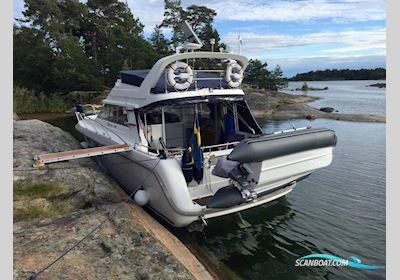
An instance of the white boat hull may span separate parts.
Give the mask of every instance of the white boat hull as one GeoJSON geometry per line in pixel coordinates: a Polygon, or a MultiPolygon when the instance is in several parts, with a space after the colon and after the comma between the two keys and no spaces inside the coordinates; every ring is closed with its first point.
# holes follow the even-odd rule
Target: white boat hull
{"type": "Polygon", "coordinates": [[[147,206],[175,227],[187,226],[195,221],[208,219],[252,208],[279,198],[291,192],[298,181],[320,168],[328,166],[332,160],[332,151],[337,142],[334,131],[327,129],[300,128],[265,134],[251,113],[240,85],[241,78],[231,73],[232,62],[244,72],[249,60],[241,55],[219,52],[184,52],[162,58],[155,63],[151,70],[124,70],[105,100],[101,112],[89,116],[83,113],[83,108],[77,103],[77,129],[86,137],[90,146],[105,146],[124,144],[126,151],[96,157],[102,165],[130,194],[138,194],[140,204],[147,206]],[[181,62],[188,59],[213,59],[221,61],[221,69],[195,69],[189,81],[181,75],[181,67],[173,68],[179,64],[190,74],[191,67],[181,62]],[[168,83],[165,70],[172,78],[168,83]],[[193,177],[201,181],[188,182],[193,177]]]}
{"type": "MultiPolygon", "coordinates": [[[[332,160],[332,146],[318,149],[301,152],[263,161],[261,165],[260,179],[255,190],[260,196],[254,201],[248,202],[226,209],[211,209],[193,202],[193,200],[210,196],[220,188],[232,185],[232,180],[228,178],[223,178],[210,174],[215,165],[205,165],[203,181],[198,184],[192,180],[188,187],[181,170],[180,161],[174,158],[161,159],[136,149],[126,153],[107,155],[98,157],[102,165],[108,172],[115,179],[125,188],[128,193],[133,192],[141,188],[145,190],[149,198],[148,207],[172,225],[176,227],[183,227],[199,220],[213,218],[241,211],[264,204],[279,198],[291,192],[294,188],[297,181],[307,176],[317,169],[328,166],[332,160]]],[[[220,156],[229,154],[231,150],[216,152],[220,156]]],[[[205,162],[213,153],[205,153],[205,162]]],[[[92,138],[93,142],[104,145],[104,143],[99,142],[92,138]]]]}

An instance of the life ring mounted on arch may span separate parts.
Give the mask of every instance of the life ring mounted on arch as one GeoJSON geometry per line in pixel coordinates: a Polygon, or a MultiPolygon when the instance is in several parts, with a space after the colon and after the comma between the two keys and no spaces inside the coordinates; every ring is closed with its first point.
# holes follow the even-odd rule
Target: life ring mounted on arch
{"type": "Polygon", "coordinates": [[[194,76],[193,71],[189,65],[188,64],[181,61],[177,61],[172,65],[168,68],[167,75],[168,83],[172,86],[177,90],[185,90],[189,88],[192,83],[194,79],[194,76]],[[180,73],[176,74],[174,74],[178,71],[180,73]],[[178,78],[178,81],[175,79],[178,78]]]}
{"type": "Polygon", "coordinates": [[[232,61],[228,63],[226,71],[226,81],[229,87],[234,88],[236,88],[240,86],[242,82],[243,78],[243,69],[241,65],[235,61],[232,61]]]}

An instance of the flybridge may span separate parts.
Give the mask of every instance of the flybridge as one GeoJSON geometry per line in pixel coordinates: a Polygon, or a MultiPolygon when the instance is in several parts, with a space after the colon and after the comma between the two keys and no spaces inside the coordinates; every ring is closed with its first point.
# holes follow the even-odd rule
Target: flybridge
{"type": "MultiPolygon", "coordinates": [[[[150,90],[151,93],[165,93],[177,91],[197,90],[202,88],[219,89],[223,89],[238,88],[242,82],[244,70],[247,65],[247,61],[236,55],[232,56],[221,53],[206,53],[208,58],[220,58],[226,62],[226,69],[209,70],[205,69],[195,69],[189,64],[189,60],[194,60],[199,57],[197,53],[190,52],[190,58],[186,58],[186,62],[183,62],[184,58],[180,55],[176,55],[172,58],[171,63],[167,68],[164,68],[155,84],[150,90]]],[[[137,87],[141,87],[143,82],[154,73],[152,70],[129,70],[120,72],[122,83],[129,84],[137,87]]]]}
{"type": "Polygon", "coordinates": [[[240,87],[243,80],[245,70],[248,64],[248,59],[241,55],[223,52],[213,52],[195,51],[202,47],[202,44],[188,23],[184,22],[181,27],[183,32],[187,38],[187,42],[182,47],[185,52],[171,55],[160,59],[155,63],[151,69],[143,70],[129,70],[120,72],[121,78],[117,80],[116,84],[104,102],[106,104],[126,107],[129,110],[146,106],[152,103],[167,99],[177,99],[197,96],[201,97],[209,95],[242,95],[244,94],[240,87]],[[200,59],[212,61],[219,61],[220,69],[195,69],[195,66],[200,59]]]}
{"type": "Polygon", "coordinates": [[[188,90],[195,81],[199,87],[200,81],[222,80],[220,88],[226,87],[235,88],[239,86],[242,80],[244,71],[248,64],[248,59],[242,55],[218,52],[186,52],[165,57],[156,62],[151,70],[140,70],[143,72],[131,72],[121,71],[123,78],[122,82],[126,81],[130,84],[129,79],[126,75],[132,74],[137,77],[132,77],[137,82],[141,80],[140,89],[145,92],[151,93],[153,89],[158,89],[164,86],[164,90],[171,91],[188,90]],[[187,62],[194,59],[219,59],[227,63],[227,68],[218,70],[193,69],[187,62]],[[176,87],[177,84],[186,84],[186,87],[176,87]],[[227,74],[222,77],[223,73],[227,74]],[[164,83],[167,83],[166,88],[164,83]]]}
{"type": "Polygon", "coordinates": [[[121,79],[118,79],[113,89],[103,103],[120,106],[125,106],[128,108],[139,108],[158,101],[166,99],[176,99],[196,96],[215,95],[243,95],[243,91],[240,88],[243,78],[243,74],[248,64],[248,59],[241,55],[229,53],[217,52],[185,52],[164,57],[157,61],[151,69],[143,70],[131,70],[121,71],[121,79]],[[221,69],[194,69],[192,61],[202,59],[221,60],[221,69]]]}
{"type": "MultiPolygon", "coordinates": [[[[194,81],[184,90],[191,91],[196,90],[204,88],[215,89],[228,89],[230,88],[224,76],[223,70],[195,70],[195,75],[193,79],[194,81]]],[[[139,87],[150,72],[150,69],[146,70],[130,70],[120,71],[121,78],[121,82],[127,84],[139,87]]],[[[154,94],[168,93],[178,91],[166,81],[167,71],[164,71],[155,86],[149,91],[154,94]]]]}

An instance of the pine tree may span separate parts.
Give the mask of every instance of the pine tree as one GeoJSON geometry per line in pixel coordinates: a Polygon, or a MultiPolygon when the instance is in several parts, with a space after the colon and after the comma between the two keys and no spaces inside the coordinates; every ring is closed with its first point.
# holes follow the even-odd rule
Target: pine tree
{"type": "Polygon", "coordinates": [[[253,87],[275,91],[283,88],[287,86],[287,81],[283,77],[283,72],[278,64],[271,73],[267,68],[268,64],[257,59],[251,59],[247,68],[246,71],[244,82],[248,84],[253,87]]]}
{"type": "Polygon", "coordinates": [[[273,72],[271,74],[272,82],[271,89],[272,89],[276,91],[287,87],[288,86],[288,82],[286,78],[285,80],[283,77],[283,72],[279,64],[277,64],[273,72]]]}
{"type": "Polygon", "coordinates": [[[165,0],[165,5],[164,18],[160,26],[161,27],[167,27],[172,28],[172,37],[170,43],[172,51],[175,52],[178,46],[185,41],[185,39],[181,30],[181,24],[186,18],[186,14],[184,10],[181,5],[181,0],[165,0]]]}
{"type": "Polygon", "coordinates": [[[118,76],[118,72],[124,67],[132,69],[147,68],[153,65],[157,56],[150,44],[143,36],[143,25],[133,15],[126,3],[116,0],[89,0],[85,2],[77,0],[65,0],[61,1],[47,0],[40,1],[34,0],[25,0],[24,18],[20,20],[25,23],[23,28],[14,30],[14,42],[15,80],[18,85],[37,89],[46,92],[80,90],[100,90],[102,86],[112,86],[118,76]],[[43,69],[37,79],[29,79],[27,66],[33,69],[43,69]],[[30,43],[35,48],[29,48],[30,43]],[[27,50],[24,52],[18,51],[22,49],[27,50]],[[26,31],[30,29],[31,35],[26,31]]]}
{"type": "Polygon", "coordinates": [[[150,37],[150,41],[154,51],[160,56],[164,56],[170,54],[169,48],[168,41],[165,37],[160,26],[161,25],[156,25],[153,32],[150,37]]]}
{"type": "Polygon", "coordinates": [[[186,16],[186,19],[191,26],[194,31],[198,34],[199,34],[203,33],[206,26],[208,25],[212,27],[212,25],[214,18],[217,14],[213,9],[208,8],[205,6],[192,5],[188,7],[187,8],[185,12],[186,16]]]}

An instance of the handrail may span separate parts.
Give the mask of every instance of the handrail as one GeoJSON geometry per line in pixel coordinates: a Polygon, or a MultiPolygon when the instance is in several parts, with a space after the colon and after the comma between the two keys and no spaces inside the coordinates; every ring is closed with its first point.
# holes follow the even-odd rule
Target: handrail
{"type": "MultiPolygon", "coordinates": [[[[195,90],[198,90],[197,83],[197,81],[219,81],[219,89],[222,89],[222,83],[225,79],[224,75],[223,75],[226,71],[226,69],[193,69],[193,81],[195,86],[195,90]],[[205,77],[199,78],[197,77],[197,73],[219,73],[219,77],[205,77]]],[[[164,83],[165,93],[169,93],[168,88],[170,85],[167,77],[168,73],[167,70],[164,74],[164,83]]],[[[189,85],[185,90],[181,90],[184,91],[188,91],[190,87],[189,85]]],[[[238,88],[241,88],[240,84],[238,88]]]]}
{"type": "Polygon", "coordinates": [[[223,78],[222,77],[218,78],[212,77],[214,78],[195,78],[193,79],[197,81],[204,80],[223,80],[223,78]]]}
{"type": "MultiPolygon", "coordinates": [[[[179,154],[184,152],[188,148],[171,148],[159,149],[145,145],[137,143],[135,143],[135,146],[140,146],[150,149],[156,150],[158,155],[161,153],[158,153],[162,150],[166,151],[171,154],[179,154]]],[[[234,141],[236,142],[230,142],[219,144],[201,147],[202,152],[203,151],[209,149],[209,152],[211,152],[211,149],[216,148],[221,148],[225,147],[225,149],[226,149],[230,148],[227,146],[236,145],[241,142],[237,141],[234,141]]]]}
{"type": "Polygon", "coordinates": [[[232,145],[236,145],[241,142],[237,141],[234,141],[236,142],[229,142],[221,144],[212,145],[203,147],[201,148],[204,152],[207,148],[209,153],[211,152],[211,149],[216,148],[218,148],[219,151],[226,149],[226,150],[230,148],[228,147],[232,145]]]}
{"type": "Polygon", "coordinates": [[[150,153],[149,149],[156,150],[156,151],[157,153],[155,154],[160,155],[159,151],[160,150],[156,148],[156,149],[154,147],[150,147],[150,146],[139,143],[135,143],[134,146],[135,150],[136,148],[136,146],[140,146],[146,148],[147,148],[147,154],[151,154],[150,153]]]}
{"type": "Polygon", "coordinates": [[[241,55],[228,53],[218,52],[189,52],[187,53],[183,53],[175,54],[162,58],[155,63],[143,82],[140,87],[141,90],[145,92],[150,93],[152,88],[156,85],[159,79],[163,73],[165,68],[170,64],[174,62],[179,60],[194,59],[201,59],[205,58],[216,59],[231,59],[236,60],[240,64],[244,71],[248,64],[248,59],[241,55]]]}
{"type": "Polygon", "coordinates": [[[194,71],[199,72],[217,72],[221,73],[225,72],[225,70],[219,69],[198,69],[194,71]]]}
{"type": "Polygon", "coordinates": [[[90,104],[86,104],[82,105],[85,107],[89,107],[91,108],[94,115],[98,114],[97,113],[96,108],[100,108],[104,106],[105,105],[90,104]]]}
{"type": "Polygon", "coordinates": [[[234,142],[230,142],[219,144],[207,146],[202,147],[202,149],[215,148],[227,146],[231,145],[235,145],[239,143],[240,143],[240,141],[236,141],[234,142]]]}

